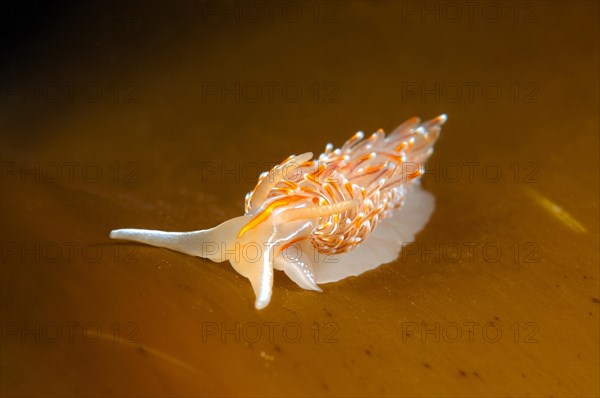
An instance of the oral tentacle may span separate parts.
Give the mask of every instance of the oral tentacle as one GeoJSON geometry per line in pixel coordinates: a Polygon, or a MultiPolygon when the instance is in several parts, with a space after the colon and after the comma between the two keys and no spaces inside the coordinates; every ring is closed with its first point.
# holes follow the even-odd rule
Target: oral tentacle
{"type": "Polygon", "coordinates": [[[253,192],[248,204],[248,210],[256,207],[263,203],[273,187],[288,175],[289,175],[298,168],[301,164],[310,160],[313,156],[312,152],[308,152],[297,156],[293,156],[285,162],[279,166],[274,168],[262,179],[253,192]]]}
{"type": "Polygon", "coordinates": [[[282,269],[288,277],[300,287],[306,290],[310,290],[322,292],[322,289],[317,285],[315,275],[314,268],[308,254],[304,253],[297,247],[297,252],[299,255],[295,256],[289,253],[285,253],[276,259],[276,265],[278,269],[282,269]]]}
{"type": "Polygon", "coordinates": [[[274,248],[272,244],[268,243],[265,247],[261,260],[261,264],[253,273],[252,277],[249,278],[253,288],[256,297],[255,304],[255,308],[260,310],[266,307],[270,302],[272,294],[274,272],[273,265],[274,248]]]}

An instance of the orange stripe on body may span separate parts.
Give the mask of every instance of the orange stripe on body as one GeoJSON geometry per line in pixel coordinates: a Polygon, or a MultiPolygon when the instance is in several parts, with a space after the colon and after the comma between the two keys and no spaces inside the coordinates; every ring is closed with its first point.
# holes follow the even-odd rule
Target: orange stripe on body
{"type": "Polygon", "coordinates": [[[273,210],[279,207],[285,206],[291,203],[296,200],[306,199],[306,196],[294,195],[290,195],[274,201],[268,205],[265,209],[260,212],[242,228],[238,234],[238,238],[240,238],[248,231],[254,228],[264,221],[269,217],[273,210]]]}

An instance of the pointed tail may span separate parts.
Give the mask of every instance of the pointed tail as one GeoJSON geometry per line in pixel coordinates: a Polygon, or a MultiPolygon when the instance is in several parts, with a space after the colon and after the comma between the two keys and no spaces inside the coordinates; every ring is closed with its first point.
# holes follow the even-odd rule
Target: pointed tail
{"type": "Polygon", "coordinates": [[[216,262],[222,262],[226,260],[226,252],[222,249],[231,245],[236,242],[237,234],[241,227],[248,222],[248,216],[241,216],[229,220],[211,229],[201,230],[189,232],[168,232],[156,230],[134,229],[118,229],[110,232],[110,238],[115,239],[124,239],[170,249],[190,255],[206,258],[216,262]]]}
{"type": "Polygon", "coordinates": [[[124,239],[170,249],[190,255],[202,257],[209,257],[212,252],[207,245],[212,242],[207,242],[210,238],[209,230],[204,230],[189,232],[168,232],[156,230],[134,229],[117,229],[110,232],[110,238],[115,239],[124,239]]]}

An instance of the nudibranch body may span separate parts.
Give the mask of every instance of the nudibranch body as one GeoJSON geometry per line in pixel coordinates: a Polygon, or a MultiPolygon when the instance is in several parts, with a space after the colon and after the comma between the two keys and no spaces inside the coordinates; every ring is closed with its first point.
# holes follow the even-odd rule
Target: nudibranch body
{"type": "Polygon", "coordinates": [[[441,115],[422,124],[418,118],[409,119],[387,136],[381,129],[365,140],[361,132],[357,133],[340,148],[334,150],[330,143],[316,161],[310,153],[290,157],[261,176],[254,190],[246,195],[245,214],[227,221],[211,229],[188,232],[170,232],[136,229],[121,229],[110,232],[110,238],[126,239],[166,248],[220,262],[228,260],[237,272],[250,280],[256,296],[255,307],[261,309],[267,306],[271,298],[274,269],[281,270],[303,289],[320,291],[319,284],[337,281],[350,276],[355,276],[396,259],[404,243],[413,241],[415,236],[426,224],[434,208],[433,196],[420,188],[420,179],[424,164],[433,151],[433,147],[447,115],[441,115]]]}

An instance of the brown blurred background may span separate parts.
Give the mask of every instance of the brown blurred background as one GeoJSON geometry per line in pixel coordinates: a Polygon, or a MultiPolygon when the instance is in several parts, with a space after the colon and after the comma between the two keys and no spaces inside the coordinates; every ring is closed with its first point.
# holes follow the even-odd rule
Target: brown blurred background
{"type": "Polygon", "coordinates": [[[586,1],[418,2],[274,1],[247,2],[7,2],[0,13],[1,257],[1,396],[599,396],[599,289],[598,222],[599,4],[586,1]],[[325,286],[322,294],[302,290],[277,272],[271,305],[263,311],[254,310],[252,287],[229,266],[165,250],[108,240],[110,229],[129,227],[183,231],[208,228],[242,213],[244,194],[253,188],[257,175],[293,153],[320,152],[329,141],[338,146],[358,130],[392,129],[409,116],[434,117],[443,112],[449,115],[423,185],[437,197],[437,208],[429,224],[397,261],[358,277],[325,286]]]}

